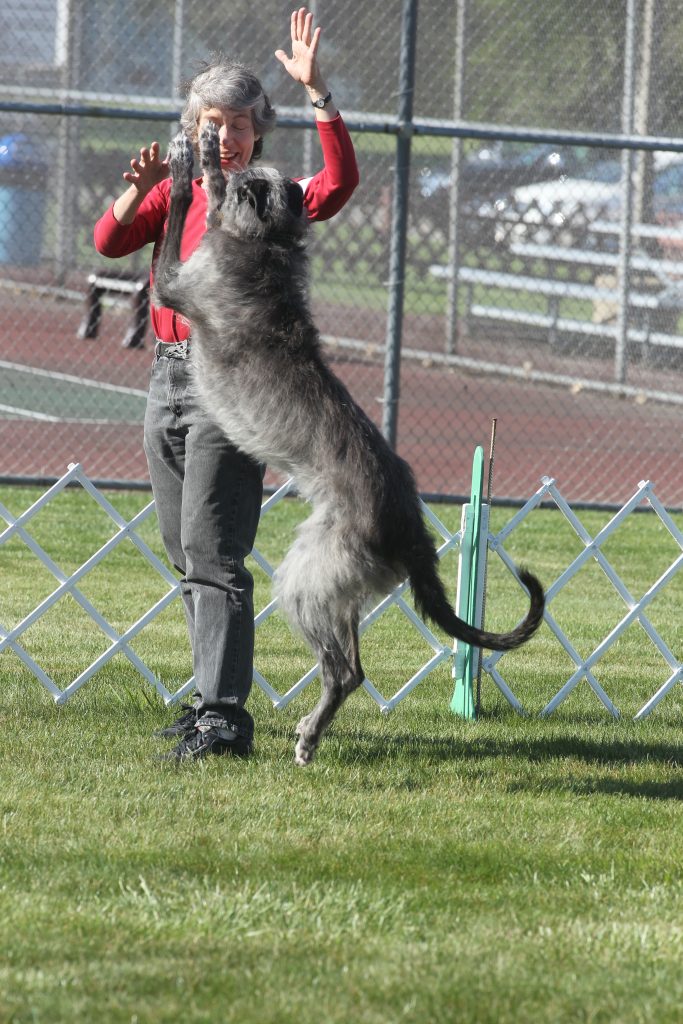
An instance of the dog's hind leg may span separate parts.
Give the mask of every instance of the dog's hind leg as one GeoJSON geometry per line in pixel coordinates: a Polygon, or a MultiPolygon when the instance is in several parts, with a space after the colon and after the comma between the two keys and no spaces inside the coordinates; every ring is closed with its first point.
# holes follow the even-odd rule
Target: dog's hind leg
{"type": "Polygon", "coordinates": [[[360,661],[358,646],[358,618],[355,614],[337,630],[329,633],[326,641],[309,635],[308,640],[318,655],[322,679],[322,692],[320,700],[313,710],[299,722],[296,729],[298,736],[295,752],[295,764],[304,766],[312,760],[324,732],[331,722],[345,699],[363,683],[364,675],[360,661]]]}
{"type": "Polygon", "coordinates": [[[349,695],[363,683],[365,676],[360,659],[359,628],[360,610],[350,611],[346,618],[345,627],[345,639],[344,648],[346,659],[350,669],[350,674],[344,679],[345,698],[349,695]]]}
{"type": "Polygon", "coordinates": [[[215,124],[210,121],[202,128],[199,138],[201,162],[204,178],[207,183],[207,228],[220,227],[222,219],[220,211],[225,199],[226,189],[226,182],[220,163],[220,142],[218,132],[215,124]]]}
{"type": "Polygon", "coordinates": [[[298,735],[294,760],[297,765],[304,766],[311,762],[324,732],[334,717],[345,697],[344,678],[349,674],[350,666],[336,637],[331,636],[322,644],[314,644],[320,665],[322,680],[322,692],[320,700],[310,713],[300,720],[296,729],[298,735]]]}

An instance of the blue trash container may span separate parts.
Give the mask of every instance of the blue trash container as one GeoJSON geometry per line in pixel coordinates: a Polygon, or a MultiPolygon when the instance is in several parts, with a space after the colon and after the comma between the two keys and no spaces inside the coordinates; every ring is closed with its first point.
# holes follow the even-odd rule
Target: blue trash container
{"type": "Polygon", "coordinates": [[[0,263],[31,265],[39,262],[41,255],[46,204],[48,169],[42,146],[26,134],[17,133],[0,137],[0,263]]]}

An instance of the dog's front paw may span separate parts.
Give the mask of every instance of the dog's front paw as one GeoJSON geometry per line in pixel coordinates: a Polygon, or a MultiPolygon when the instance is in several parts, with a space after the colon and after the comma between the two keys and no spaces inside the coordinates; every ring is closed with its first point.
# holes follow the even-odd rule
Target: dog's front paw
{"type": "Polygon", "coordinates": [[[311,746],[301,737],[297,741],[295,748],[294,763],[298,766],[306,766],[312,762],[316,748],[311,746]]]}
{"type": "Polygon", "coordinates": [[[194,161],[194,153],[192,145],[189,139],[183,132],[179,132],[172,140],[169,149],[168,159],[174,186],[184,190],[191,188],[192,172],[194,161]]]}
{"type": "Polygon", "coordinates": [[[317,742],[312,742],[310,738],[306,736],[307,726],[311,717],[310,714],[303,717],[299,722],[296,727],[297,742],[295,748],[294,763],[299,766],[304,766],[309,764],[313,759],[317,746],[317,742]]]}

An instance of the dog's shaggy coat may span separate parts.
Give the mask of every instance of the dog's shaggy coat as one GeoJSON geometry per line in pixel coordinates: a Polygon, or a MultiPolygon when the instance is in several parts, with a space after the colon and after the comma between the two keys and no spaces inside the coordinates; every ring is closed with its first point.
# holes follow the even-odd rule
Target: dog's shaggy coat
{"type": "Polygon", "coordinates": [[[505,651],[527,641],[542,621],[545,597],[539,581],[528,572],[519,571],[532,599],[524,622],[507,634],[494,634],[473,628],[455,616],[438,574],[438,557],[421,512],[413,475],[324,362],[306,299],[305,217],[301,187],[272,169],[251,169],[225,177],[220,169],[218,137],[214,125],[206,125],[200,137],[201,160],[208,194],[207,231],[197,249],[185,263],[180,262],[180,239],[191,198],[192,144],[181,133],[171,144],[170,163],[173,179],[167,232],[156,269],[155,301],[178,311],[191,322],[194,371],[202,401],[232,442],[255,460],[272,465],[294,477],[300,492],[314,507],[277,572],[275,586],[281,609],[309,642],[320,662],[323,691],[318,705],[297,724],[296,764],[310,763],[324,731],[344,699],[362,683],[364,675],[359,656],[358,623],[369,596],[386,593],[408,576],[418,610],[450,635],[472,644],[505,651]]]}

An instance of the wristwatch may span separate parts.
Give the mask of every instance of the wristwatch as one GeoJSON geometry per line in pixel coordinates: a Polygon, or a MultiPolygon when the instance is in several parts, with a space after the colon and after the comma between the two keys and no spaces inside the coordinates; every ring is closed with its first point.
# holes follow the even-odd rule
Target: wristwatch
{"type": "Polygon", "coordinates": [[[332,97],[331,92],[327,92],[329,93],[324,97],[316,100],[311,101],[312,105],[318,109],[322,109],[331,101],[332,97]]]}

